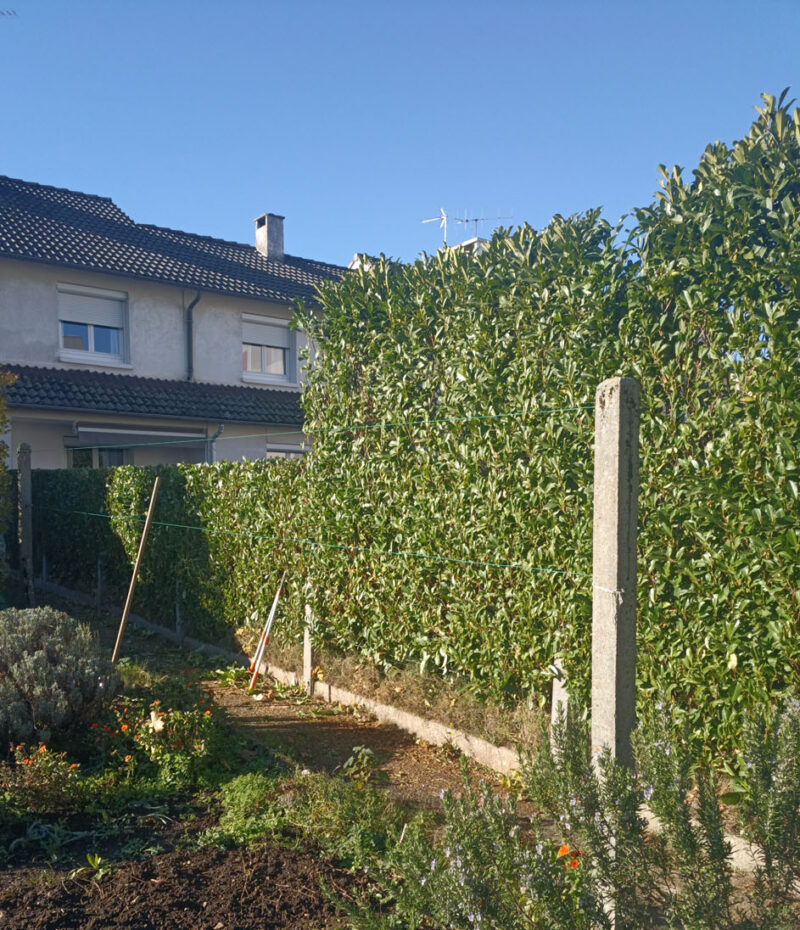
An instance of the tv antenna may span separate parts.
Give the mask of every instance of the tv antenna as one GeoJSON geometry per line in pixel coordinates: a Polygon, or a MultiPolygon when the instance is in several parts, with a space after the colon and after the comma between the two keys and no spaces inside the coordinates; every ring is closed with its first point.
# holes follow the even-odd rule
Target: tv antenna
{"type": "Polygon", "coordinates": [[[456,218],[456,222],[465,225],[472,223],[476,224],[474,230],[476,240],[478,237],[478,223],[481,222],[504,219],[510,219],[514,217],[510,216],[482,217],[466,217],[466,210],[464,218],[456,218]]]}
{"type": "Polygon", "coordinates": [[[422,220],[421,223],[439,222],[440,226],[443,230],[443,246],[447,247],[447,231],[448,215],[444,209],[445,208],[440,208],[440,215],[438,216],[422,220]]]}

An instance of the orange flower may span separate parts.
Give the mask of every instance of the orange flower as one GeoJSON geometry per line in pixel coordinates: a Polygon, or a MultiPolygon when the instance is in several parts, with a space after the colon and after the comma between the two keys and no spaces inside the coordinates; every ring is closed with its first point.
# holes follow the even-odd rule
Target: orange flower
{"type": "Polygon", "coordinates": [[[211,715],[211,710],[207,710],[204,712],[204,716],[208,716],[211,715]]]}
{"type": "Polygon", "coordinates": [[[73,770],[79,767],[79,764],[77,763],[73,763],[69,765],[69,770],[73,770]]]}
{"type": "Polygon", "coordinates": [[[129,725],[127,724],[122,724],[120,728],[121,731],[126,731],[129,729],[129,725]]]}
{"type": "Polygon", "coordinates": [[[40,754],[46,752],[47,748],[45,744],[41,744],[38,751],[40,754]]]}
{"type": "Polygon", "coordinates": [[[567,845],[561,845],[558,850],[557,855],[557,859],[569,855],[570,851],[570,847],[567,845]]]}
{"type": "Polygon", "coordinates": [[[132,757],[131,755],[127,755],[124,757],[124,761],[127,763],[129,763],[131,761],[132,757]]]}

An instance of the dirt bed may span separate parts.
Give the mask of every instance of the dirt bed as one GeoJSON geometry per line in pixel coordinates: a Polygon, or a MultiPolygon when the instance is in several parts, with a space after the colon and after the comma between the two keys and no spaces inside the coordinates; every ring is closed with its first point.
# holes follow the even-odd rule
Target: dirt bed
{"type": "MultiPolygon", "coordinates": [[[[447,789],[458,791],[462,783],[460,753],[451,747],[437,747],[423,742],[394,726],[379,723],[371,716],[356,709],[266,690],[260,702],[243,689],[208,684],[216,702],[225,709],[233,723],[253,739],[275,748],[283,748],[312,771],[334,772],[352,753],[355,746],[363,746],[372,751],[382,783],[392,798],[422,809],[440,808],[442,792],[447,789]]],[[[475,782],[482,778],[497,782],[494,774],[472,763],[469,768],[475,782]]]]}
{"type": "Polygon", "coordinates": [[[174,928],[197,930],[223,930],[337,928],[346,925],[339,910],[322,894],[321,881],[336,897],[349,897],[356,881],[351,874],[310,853],[273,846],[221,850],[209,848],[163,854],[147,861],[123,865],[100,882],[55,871],[26,869],[0,876],[0,925],[6,930],[167,930],[174,928]]]}

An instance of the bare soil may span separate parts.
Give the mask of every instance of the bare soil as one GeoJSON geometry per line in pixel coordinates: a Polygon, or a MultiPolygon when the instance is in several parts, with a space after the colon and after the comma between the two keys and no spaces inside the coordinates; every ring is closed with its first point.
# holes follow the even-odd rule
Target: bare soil
{"type": "MultiPolygon", "coordinates": [[[[306,699],[299,694],[266,688],[261,702],[242,689],[209,684],[216,702],[224,708],[234,724],[250,737],[272,748],[285,750],[311,771],[334,772],[352,753],[355,746],[364,746],[374,753],[378,784],[383,784],[392,798],[417,808],[438,809],[444,790],[458,790],[462,783],[461,754],[451,746],[437,747],[423,742],[394,726],[380,723],[369,715],[358,710],[306,699]]],[[[469,763],[471,780],[497,780],[493,773],[469,763]]]]}
{"type": "Polygon", "coordinates": [[[208,848],[170,852],[143,862],[126,864],[102,880],[31,868],[0,876],[0,925],[7,930],[159,930],[223,930],[336,928],[344,926],[341,912],[323,892],[321,881],[335,896],[348,898],[357,881],[352,875],[309,851],[298,851],[269,845],[256,848],[225,850],[208,848]]]}

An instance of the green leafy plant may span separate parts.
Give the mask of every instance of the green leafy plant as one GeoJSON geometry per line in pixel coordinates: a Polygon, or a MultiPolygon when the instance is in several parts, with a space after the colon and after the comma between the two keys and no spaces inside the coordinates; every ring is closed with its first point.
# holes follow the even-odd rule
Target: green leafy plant
{"type": "Polygon", "coordinates": [[[321,311],[302,310],[300,321],[320,350],[302,401],[314,444],[309,461],[228,463],[155,469],[124,467],[91,478],[46,472],[34,477],[37,559],[45,547],[54,572],[92,589],[101,552],[115,585],[130,570],[154,474],[164,478],[157,517],[137,588],[143,611],[167,624],[175,623],[177,601],[186,631],[222,640],[240,626],[260,630],[283,569],[289,572],[278,623],[283,636],[299,640],[308,581],[318,640],[345,653],[357,653],[384,670],[414,663],[502,704],[545,694],[554,653],[561,655],[574,699],[588,704],[592,495],[592,407],[596,385],[613,374],[634,377],[642,384],[638,656],[639,712],[646,719],[658,694],[666,694],[676,725],[706,757],[735,754],[748,710],[792,691],[800,669],[796,592],[800,586],[800,475],[796,450],[800,445],[800,310],[800,116],[785,96],[768,96],[741,140],[709,145],[690,178],[662,166],[656,199],[614,227],[595,209],[544,226],[499,231],[479,257],[451,248],[406,265],[376,257],[320,292],[321,311]],[[111,521],[74,513],[108,513],[111,521]]]}
{"type": "Polygon", "coordinates": [[[8,609],[0,612],[0,744],[47,742],[53,737],[63,737],[86,725],[113,697],[115,681],[109,662],[101,657],[98,646],[89,628],[66,615],[47,607],[22,610],[8,609]]]}
{"type": "Polygon", "coordinates": [[[353,746],[352,753],[341,766],[340,771],[343,776],[352,780],[362,786],[370,782],[375,775],[375,767],[376,759],[373,751],[364,745],[353,746]]]}

